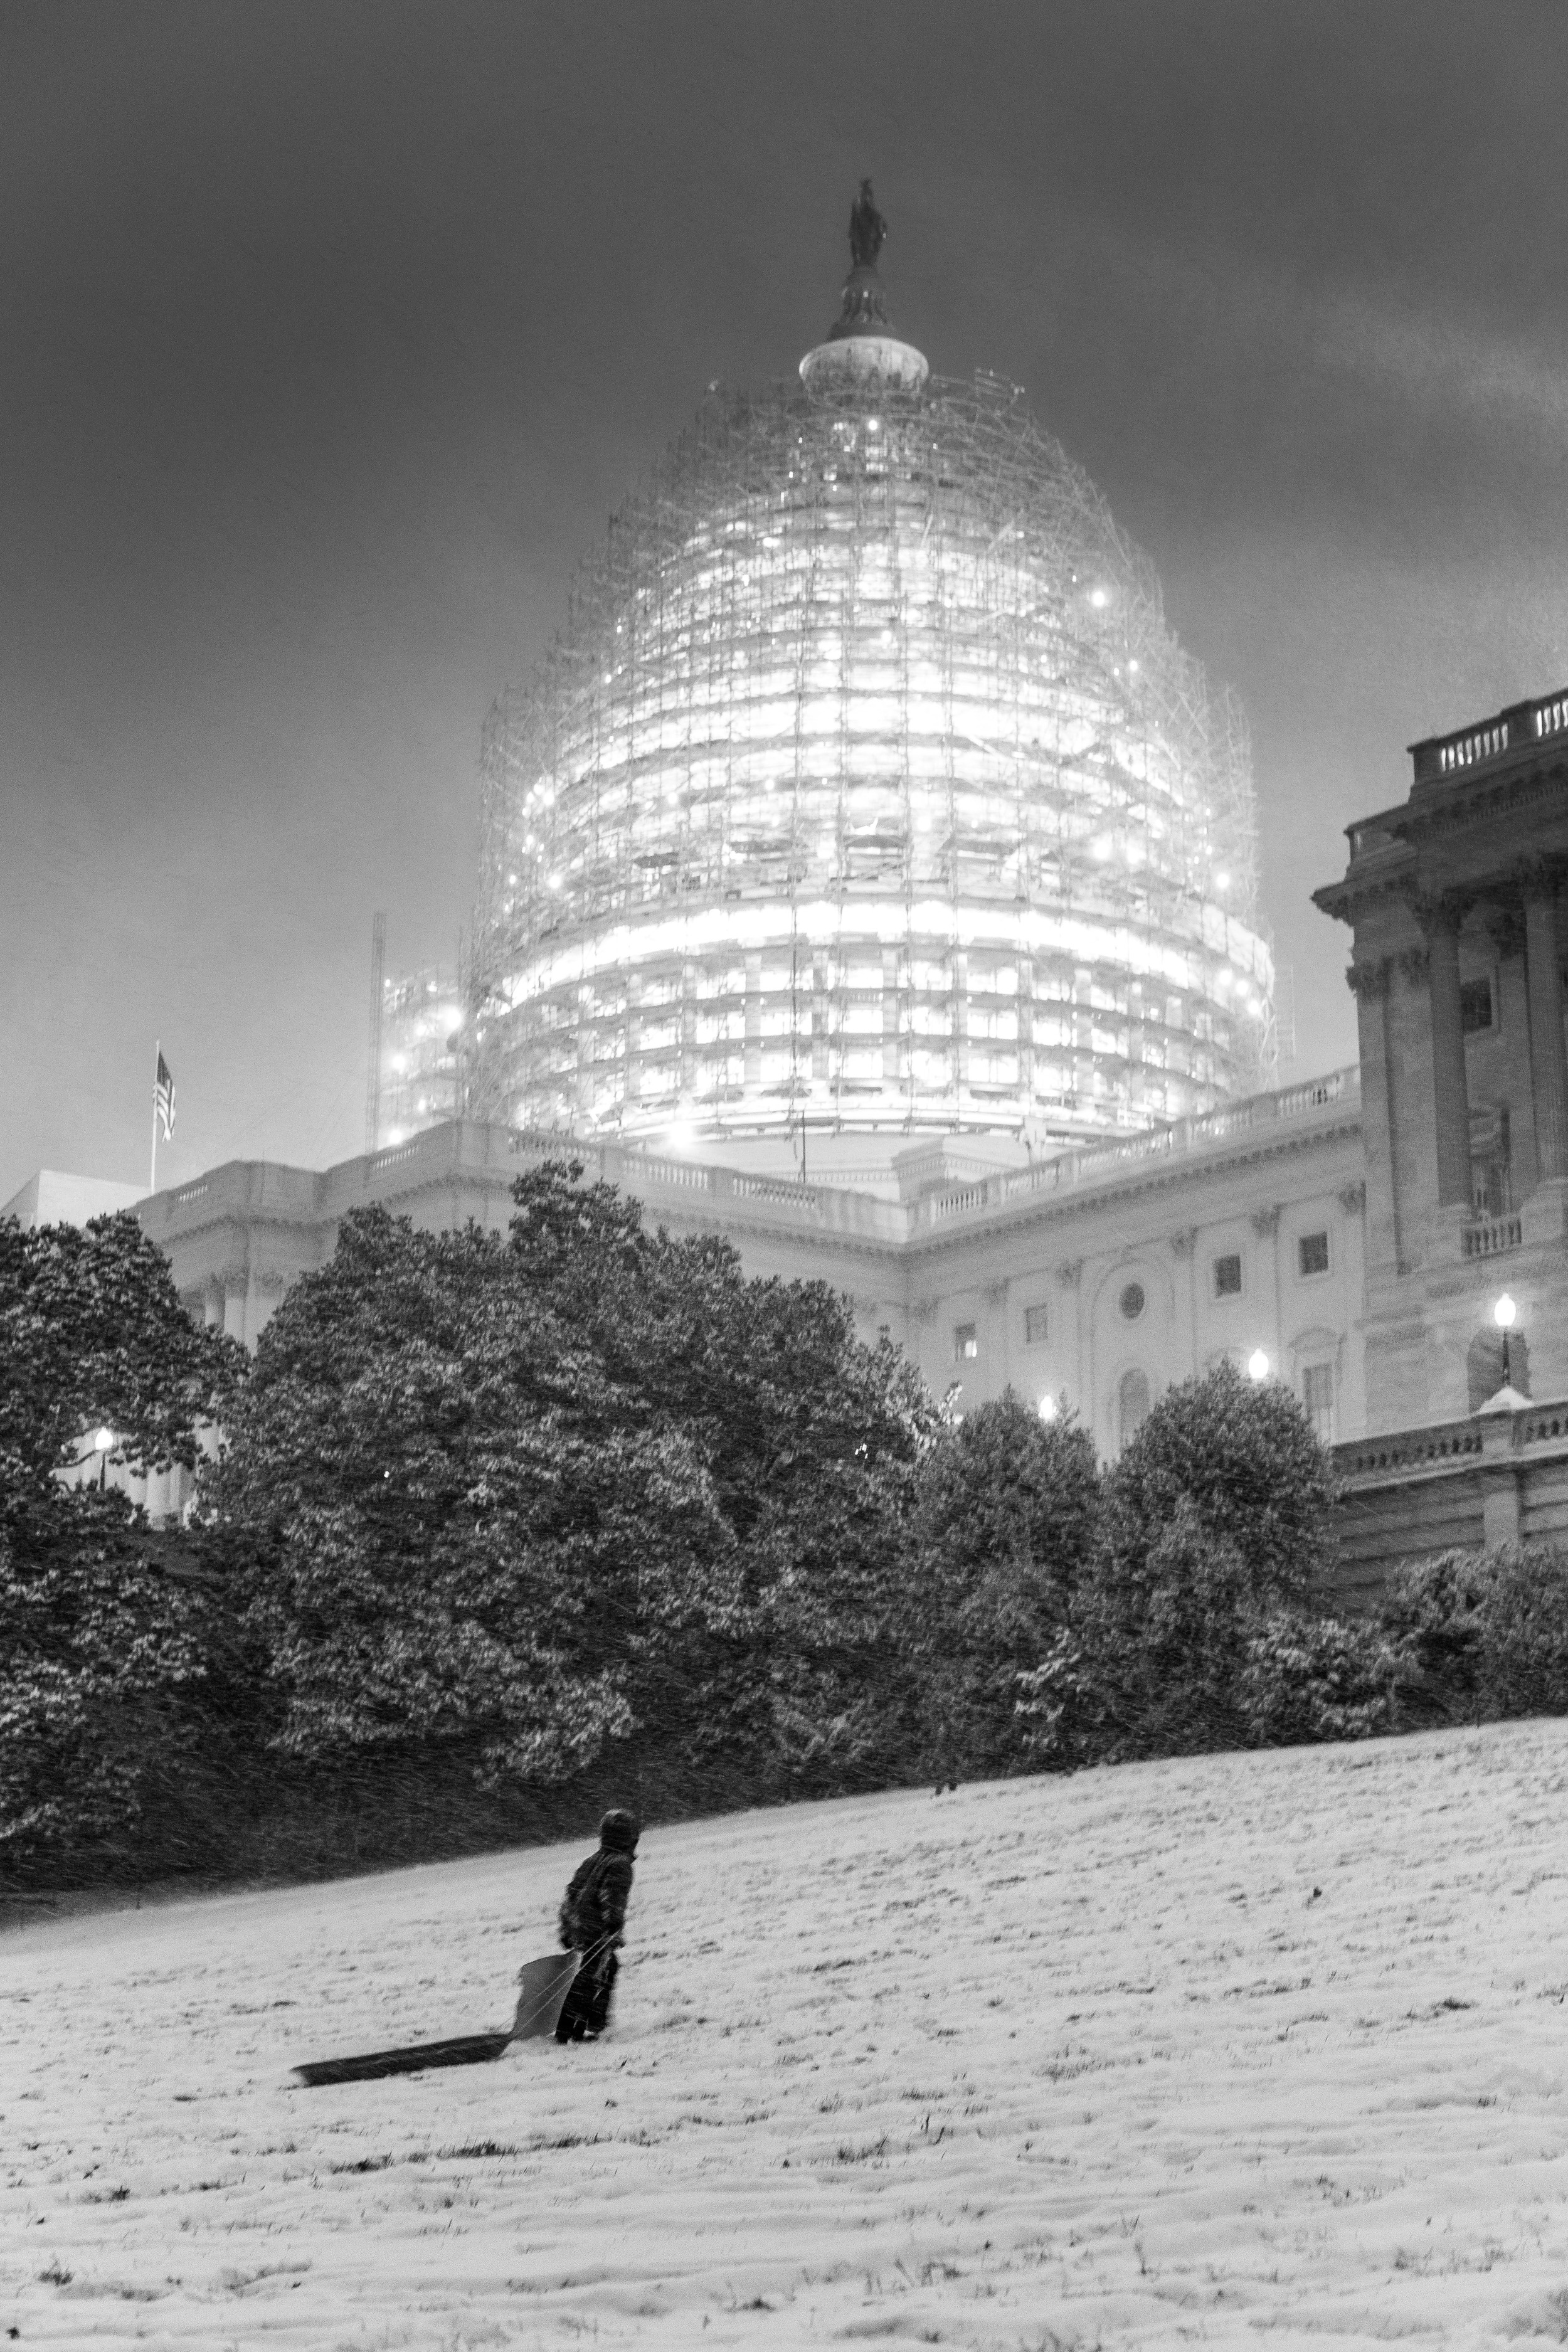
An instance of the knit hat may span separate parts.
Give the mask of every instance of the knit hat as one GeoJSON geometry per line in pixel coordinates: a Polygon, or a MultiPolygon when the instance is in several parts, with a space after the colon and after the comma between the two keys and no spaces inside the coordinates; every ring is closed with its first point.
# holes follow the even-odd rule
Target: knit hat
{"type": "Polygon", "coordinates": [[[631,1853],[635,1852],[640,1833],[640,1825],[630,1812],[619,1808],[607,1811],[601,1822],[599,1834],[601,1845],[608,1850],[631,1853]]]}

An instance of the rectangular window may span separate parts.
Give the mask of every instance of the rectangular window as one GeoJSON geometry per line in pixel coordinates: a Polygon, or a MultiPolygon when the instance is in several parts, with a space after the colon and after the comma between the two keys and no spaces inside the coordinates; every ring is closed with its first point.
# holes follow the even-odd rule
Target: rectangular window
{"type": "Polygon", "coordinates": [[[960,1362],[975,1360],[978,1355],[977,1328],[973,1322],[953,1327],[953,1357],[955,1361],[960,1362]]]}
{"type": "Polygon", "coordinates": [[[1489,978],[1460,984],[1461,1027],[1464,1034],[1490,1029],[1493,1025],[1491,990],[1489,978]]]}
{"type": "Polygon", "coordinates": [[[1306,1277],[1325,1274],[1329,1271],[1329,1235],[1325,1231],[1301,1235],[1298,1244],[1299,1270],[1301,1276],[1306,1277]]]}
{"type": "Polygon", "coordinates": [[[1334,1442],[1334,1368],[1331,1363],[1308,1366],[1303,1373],[1303,1400],[1306,1414],[1320,1443],[1327,1446],[1334,1442]]]}
{"type": "Polygon", "coordinates": [[[1047,1309],[1043,1304],[1026,1308],[1026,1344],[1031,1346],[1042,1344],[1047,1339],[1047,1309]]]}
{"type": "Polygon", "coordinates": [[[1215,1297],[1218,1297],[1240,1294],[1242,1287],[1241,1258],[1237,1253],[1217,1256],[1213,1263],[1215,1297]]]}

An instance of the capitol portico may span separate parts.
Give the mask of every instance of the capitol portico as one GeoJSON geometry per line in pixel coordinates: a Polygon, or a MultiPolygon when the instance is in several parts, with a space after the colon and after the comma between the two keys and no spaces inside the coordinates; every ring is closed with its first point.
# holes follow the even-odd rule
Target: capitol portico
{"type": "Polygon", "coordinates": [[[1500,1344],[1489,1312],[1504,1286],[1516,1301],[1524,1339],[1515,1354],[1535,1395],[1568,1395],[1568,1297],[1564,1284],[1565,1202],[1568,1199],[1561,894],[1568,866],[1568,697],[1557,693],[1413,748],[1414,784],[1406,803],[1352,825],[1345,877],[1314,894],[1321,908],[1352,926],[1363,1081],[1367,1199],[1364,1343],[1373,1431],[1469,1412],[1500,1383],[1500,1344]]]}

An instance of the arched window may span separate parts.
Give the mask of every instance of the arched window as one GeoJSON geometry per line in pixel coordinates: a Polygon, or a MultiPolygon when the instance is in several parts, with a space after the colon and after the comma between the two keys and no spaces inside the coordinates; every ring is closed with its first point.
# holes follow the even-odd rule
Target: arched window
{"type": "Polygon", "coordinates": [[[1125,1449],[1148,1414],[1151,1402],[1150,1385],[1146,1374],[1137,1368],[1123,1373],[1118,1391],[1118,1430],[1119,1450],[1125,1449]]]}

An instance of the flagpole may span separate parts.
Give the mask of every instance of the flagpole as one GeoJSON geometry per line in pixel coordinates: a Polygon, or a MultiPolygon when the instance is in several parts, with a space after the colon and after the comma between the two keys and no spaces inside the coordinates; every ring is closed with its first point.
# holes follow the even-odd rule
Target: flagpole
{"type": "Polygon", "coordinates": [[[158,1119],[157,1093],[157,1070],[161,1055],[161,1037],[155,1043],[155,1064],[154,1099],[153,1116],[149,1192],[155,1192],[156,1151],[158,1119]]]}

